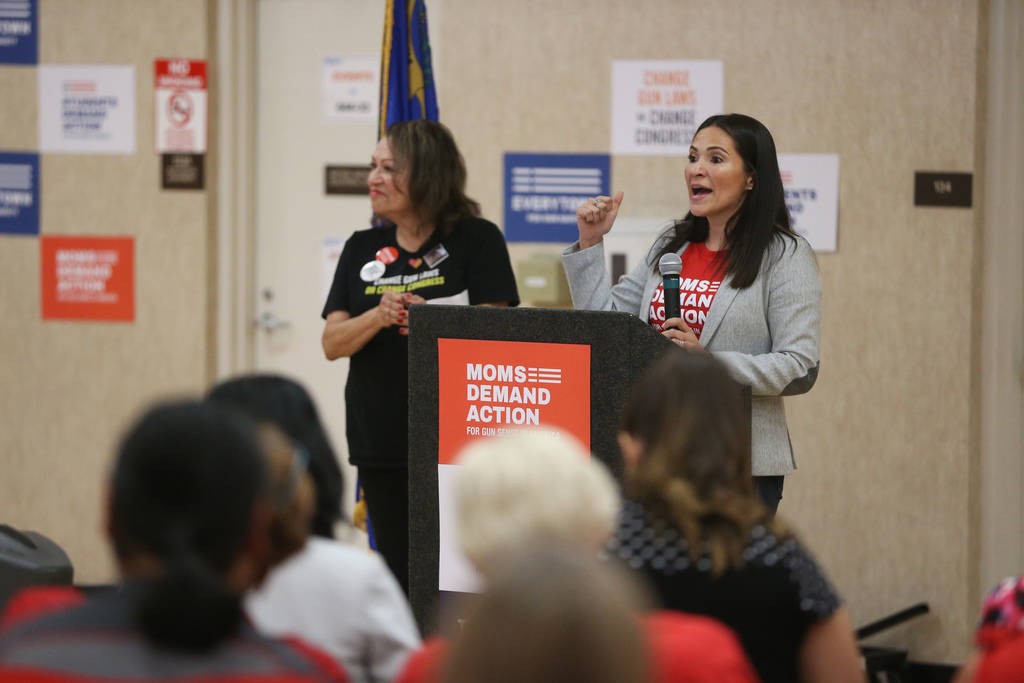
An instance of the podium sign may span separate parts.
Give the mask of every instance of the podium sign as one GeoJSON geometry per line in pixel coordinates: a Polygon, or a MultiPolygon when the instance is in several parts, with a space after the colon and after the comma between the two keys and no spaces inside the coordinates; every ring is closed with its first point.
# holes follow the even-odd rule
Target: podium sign
{"type": "Polygon", "coordinates": [[[453,493],[459,468],[454,462],[460,451],[471,441],[523,430],[558,429],[573,435],[586,447],[590,448],[590,346],[580,344],[441,338],[437,341],[438,382],[438,505],[439,547],[438,590],[468,592],[477,590],[479,583],[475,573],[463,557],[457,541],[453,493]]]}
{"type": "Polygon", "coordinates": [[[572,434],[588,448],[590,440],[590,347],[586,345],[463,339],[438,339],[439,421],[439,464],[452,464],[459,451],[471,440],[528,429],[559,428],[572,434]]]}
{"type": "Polygon", "coordinates": [[[459,467],[449,464],[467,442],[508,430],[554,426],[573,434],[617,476],[623,470],[616,437],[625,392],[642,370],[664,353],[685,353],[636,317],[624,313],[474,306],[416,305],[410,307],[409,369],[409,553],[410,601],[422,631],[430,634],[439,622],[449,622],[444,604],[460,592],[473,590],[474,575],[457,561],[446,564],[445,558],[457,558],[457,543],[444,528],[453,528],[451,477],[459,467]]]}

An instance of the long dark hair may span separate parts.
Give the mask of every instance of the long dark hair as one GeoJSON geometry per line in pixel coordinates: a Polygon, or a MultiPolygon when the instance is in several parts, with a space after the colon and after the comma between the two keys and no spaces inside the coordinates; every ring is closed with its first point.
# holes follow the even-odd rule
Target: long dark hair
{"type": "Polygon", "coordinates": [[[448,234],[460,218],[480,215],[480,205],[465,194],[467,174],[464,160],[449,129],[439,122],[423,119],[395,122],[387,128],[386,137],[400,171],[407,172],[409,197],[412,207],[426,223],[431,224],[442,234],[448,234]]]}
{"type": "MultiPolygon", "coordinates": [[[[726,246],[728,250],[723,273],[731,278],[730,285],[738,289],[749,287],[756,278],[773,236],[782,235],[796,242],[786,205],[775,145],[770,132],[762,123],[747,115],[732,113],[711,116],[700,125],[697,132],[710,127],[719,128],[730,136],[743,162],[745,171],[753,176],[753,187],[748,192],[738,211],[728,220],[726,228],[726,246]]],[[[688,212],[685,217],[677,221],[651,251],[652,268],[656,271],[659,258],[666,253],[676,253],[686,242],[704,242],[710,233],[707,219],[688,212]]]]}
{"type": "Polygon", "coordinates": [[[342,518],[341,505],[343,486],[343,476],[335,453],[321,421],[316,407],[307,390],[297,382],[282,376],[266,374],[242,375],[219,383],[210,390],[208,397],[212,401],[240,411],[254,421],[274,423],[296,443],[304,448],[309,456],[309,472],[314,484],[316,500],[311,532],[317,536],[334,538],[334,524],[342,518]]]}
{"type": "Polygon", "coordinates": [[[714,572],[742,565],[742,554],[752,526],[760,523],[784,533],[781,523],[773,521],[753,491],[750,466],[751,436],[743,390],[719,362],[704,354],[682,353],[672,349],[650,367],[631,390],[623,412],[622,430],[641,443],[642,451],[639,462],[627,478],[626,493],[665,520],[670,520],[686,537],[695,560],[704,547],[710,548],[714,572]]]}
{"type": "Polygon", "coordinates": [[[223,580],[249,539],[255,506],[267,496],[267,476],[263,456],[251,425],[244,418],[218,406],[194,402],[161,404],[147,412],[127,433],[119,447],[112,477],[111,533],[115,551],[122,564],[139,555],[156,557],[161,567],[159,576],[141,583],[145,588],[136,615],[140,628],[151,641],[162,647],[190,650],[208,650],[236,631],[242,622],[241,596],[228,589],[223,580]]]}

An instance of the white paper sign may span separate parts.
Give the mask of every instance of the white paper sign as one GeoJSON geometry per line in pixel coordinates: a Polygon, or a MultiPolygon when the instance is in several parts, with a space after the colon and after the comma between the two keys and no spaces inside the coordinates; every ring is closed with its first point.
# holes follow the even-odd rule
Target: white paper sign
{"type": "Polygon", "coordinates": [[[723,112],[723,63],[717,60],[671,61],[644,61],[631,60],[612,62],[612,153],[622,155],[687,155],[692,138],[701,122],[711,115],[723,112]]]}
{"type": "Polygon", "coordinates": [[[338,262],[346,240],[345,238],[326,238],[322,242],[321,253],[322,293],[321,300],[325,302],[330,292],[338,262]]]}
{"type": "Polygon", "coordinates": [[[837,246],[839,179],[839,158],[837,154],[779,154],[778,159],[785,192],[785,199],[794,230],[807,239],[814,250],[820,252],[835,252],[837,246]]]}
{"type": "Polygon", "coordinates": [[[444,591],[467,592],[479,592],[482,588],[483,583],[479,574],[461,551],[457,535],[457,512],[455,504],[455,484],[461,466],[438,464],[439,542],[438,589],[444,591]]]}
{"type": "Polygon", "coordinates": [[[380,56],[346,56],[344,57],[326,57],[323,64],[322,79],[322,94],[324,115],[327,120],[373,123],[377,121],[379,106],[380,56]]]}
{"type": "Polygon", "coordinates": [[[69,66],[39,65],[38,70],[39,98],[39,147],[42,152],[112,154],[134,154],[136,147],[135,66],[91,65],[69,66]]]}

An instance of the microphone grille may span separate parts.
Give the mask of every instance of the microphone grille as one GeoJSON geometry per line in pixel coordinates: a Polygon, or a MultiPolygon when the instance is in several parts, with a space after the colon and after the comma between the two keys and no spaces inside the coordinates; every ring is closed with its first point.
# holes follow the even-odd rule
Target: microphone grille
{"type": "Polygon", "coordinates": [[[665,253],[659,260],[659,271],[662,276],[673,275],[679,276],[682,266],[680,255],[673,253],[665,253]]]}

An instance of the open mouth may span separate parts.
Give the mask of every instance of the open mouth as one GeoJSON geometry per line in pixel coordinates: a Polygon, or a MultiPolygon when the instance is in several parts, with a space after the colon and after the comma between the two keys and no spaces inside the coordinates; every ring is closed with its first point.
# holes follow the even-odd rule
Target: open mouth
{"type": "Polygon", "coordinates": [[[708,195],[712,192],[710,188],[695,186],[691,188],[691,195],[697,198],[703,197],[708,195]]]}

